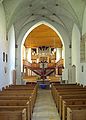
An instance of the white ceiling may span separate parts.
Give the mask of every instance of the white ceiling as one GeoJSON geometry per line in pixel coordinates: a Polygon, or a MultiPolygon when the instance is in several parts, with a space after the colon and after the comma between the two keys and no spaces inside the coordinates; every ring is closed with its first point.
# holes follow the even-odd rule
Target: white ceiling
{"type": "Polygon", "coordinates": [[[78,27],[81,33],[83,20],[83,15],[86,4],[86,0],[3,0],[3,3],[5,11],[7,24],[7,29],[8,31],[10,27],[13,23],[14,24],[16,31],[20,31],[26,24],[32,22],[33,20],[37,20],[44,19],[44,18],[62,26],[69,35],[71,35],[72,31],[72,30],[74,23],[77,24],[78,27]]]}

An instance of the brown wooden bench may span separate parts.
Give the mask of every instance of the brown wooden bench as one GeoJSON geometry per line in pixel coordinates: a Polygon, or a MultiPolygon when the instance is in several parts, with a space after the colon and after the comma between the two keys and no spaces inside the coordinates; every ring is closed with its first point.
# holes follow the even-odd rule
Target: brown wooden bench
{"type": "Polygon", "coordinates": [[[31,109],[29,103],[29,101],[27,100],[20,100],[22,101],[16,100],[0,100],[0,106],[9,106],[7,107],[11,106],[11,107],[15,106],[19,107],[20,106],[25,106],[23,108],[26,106],[27,109],[26,110],[28,120],[30,119],[28,118],[30,118],[32,114],[31,113],[31,109]],[[29,116],[28,117],[28,115],[29,115],[29,116]]]}
{"type": "Polygon", "coordinates": [[[86,94],[79,94],[75,95],[62,95],[60,96],[59,109],[58,107],[59,111],[60,117],[62,113],[62,106],[63,102],[62,104],[63,100],[67,99],[67,100],[71,99],[69,100],[74,99],[86,99],[86,94]]]}
{"type": "Polygon", "coordinates": [[[27,105],[23,106],[25,105],[21,106],[0,106],[0,111],[5,111],[3,110],[10,111],[14,111],[19,110],[26,109],[26,120],[30,120],[31,119],[30,112],[27,105]]]}
{"type": "Polygon", "coordinates": [[[5,87],[8,88],[27,88],[25,89],[29,88],[27,89],[31,88],[29,89],[33,88],[33,89],[38,87],[38,84],[31,84],[27,85],[10,85],[5,87]]]}
{"type": "Polygon", "coordinates": [[[22,86],[20,87],[25,86],[25,87],[32,86],[36,86],[38,84],[36,83],[31,84],[33,83],[29,84],[23,85],[12,85],[12,84],[8,86],[11,87],[17,87],[20,86],[18,87],[22,86]]]}
{"type": "MultiPolygon", "coordinates": [[[[23,115],[23,118],[21,117],[22,115],[21,113],[20,117],[23,119],[22,120],[30,120],[32,115],[33,109],[35,103],[37,92],[37,84],[29,84],[27,85],[10,85],[3,88],[1,92],[0,90],[0,110],[2,113],[1,112],[2,119],[0,116],[0,120],[5,120],[5,118],[4,118],[3,114],[7,113],[6,114],[7,120],[8,120],[8,118],[10,119],[9,120],[13,119],[11,120],[17,120],[16,115],[16,114],[14,116],[13,111],[14,113],[18,113],[24,109],[26,110],[26,119],[23,115]],[[10,112],[11,113],[12,113],[14,117],[12,118],[13,117],[9,117],[10,112]],[[8,117],[7,115],[8,112],[8,117]],[[15,112],[16,111],[18,112],[15,112]]],[[[20,120],[20,118],[19,119],[20,120]]]]}
{"type": "Polygon", "coordinates": [[[10,89],[12,90],[8,89],[4,89],[1,93],[0,91],[0,95],[4,93],[11,94],[12,93],[13,94],[17,94],[15,95],[20,94],[24,94],[22,93],[27,94],[25,93],[30,94],[35,94],[33,95],[34,99],[36,98],[37,94],[35,90],[27,89],[10,89]]]}
{"type": "Polygon", "coordinates": [[[85,106],[86,102],[85,103],[86,99],[86,88],[84,87],[83,89],[83,86],[73,85],[68,85],[70,84],[66,85],[59,85],[61,84],[58,85],[54,86],[56,85],[52,85],[52,89],[51,89],[53,97],[55,101],[56,105],[60,111],[60,117],[62,113],[62,120],[66,120],[66,117],[65,112],[67,112],[66,109],[67,111],[67,106],[66,107],[65,109],[65,102],[63,102],[64,103],[62,106],[62,102],[62,101],[66,101],[66,104],[68,104],[66,105],[72,104],[70,105],[77,104],[81,105],[79,104],[83,105],[84,104],[85,106]],[[60,96],[65,96],[63,97],[67,96],[67,98],[63,98],[60,96]],[[76,96],[78,96],[78,100],[76,97],[76,96]],[[61,109],[62,107],[63,106],[64,106],[63,109],[61,109]],[[80,95],[82,95],[81,99],[80,96],[80,95]],[[70,95],[71,99],[69,97],[70,95]],[[74,95],[75,97],[73,98],[74,95]],[[67,99],[68,97],[68,101],[67,99]],[[72,98],[71,96],[72,95],[72,98]]]}
{"type": "Polygon", "coordinates": [[[86,106],[84,105],[74,105],[67,107],[67,120],[86,120],[86,106]]]}
{"type": "MultiPolygon", "coordinates": [[[[79,88],[84,89],[82,88],[84,87],[73,84],[71,85],[72,84],[68,84],[64,85],[66,84],[60,84],[62,85],[53,86],[52,84],[52,88],[51,91],[54,99],[56,99],[57,93],[61,91],[62,92],[63,91],[67,91],[72,90],[75,89],[73,90],[77,89],[81,89],[79,88]]],[[[82,89],[82,91],[83,91],[83,90],[82,89]]],[[[56,101],[55,100],[55,102],[56,102],[56,101]]]]}
{"type": "Polygon", "coordinates": [[[60,96],[63,95],[69,95],[72,94],[70,95],[79,94],[83,94],[81,93],[86,94],[86,89],[67,89],[69,90],[62,89],[64,90],[60,90],[56,92],[55,98],[54,98],[57,106],[59,107],[60,101],[60,96]]]}
{"type": "Polygon", "coordinates": [[[25,96],[16,96],[18,97],[11,95],[13,96],[9,96],[5,95],[6,96],[0,96],[0,100],[30,100],[31,99],[31,95],[25,96]]]}
{"type": "Polygon", "coordinates": [[[86,105],[86,99],[65,99],[64,101],[63,99],[62,112],[62,120],[66,120],[67,116],[67,106],[69,105],[73,106],[71,105],[86,105]]]}
{"type": "Polygon", "coordinates": [[[36,84],[31,84],[27,85],[10,85],[5,87],[4,86],[2,90],[6,89],[4,90],[11,89],[24,89],[25,90],[26,89],[31,90],[35,90],[36,94],[37,93],[38,85],[36,84]]]}
{"type": "Polygon", "coordinates": [[[5,96],[6,98],[6,96],[11,98],[12,96],[16,96],[14,97],[19,99],[16,100],[21,99],[18,97],[21,97],[22,95],[23,99],[26,97],[30,97],[29,101],[30,103],[31,114],[33,111],[34,106],[35,102],[35,98],[33,93],[32,97],[31,94],[25,93],[17,93],[10,91],[12,92],[8,91],[10,92],[5,93],[7,92],[2,92],[4,93],[0,94],[0,98],[1,97],[5,96]]]}
{"type": "MultiPolygon", "coordinates": [[[[21,100],[22,99],[23,100],[22,98],[29,97],[30,99],[29,99],[29,103],[30,103],[29,109],[30,108],[30,113],[32,115],[33,107],[34,107],[35,99],[36,99],[36,93],[35,93],[35,90],[33,89],[32,88],[28,89],[28,87],[26,88],[26,86],[22,86],[22,87],[19,84],[18,89],[15,89],[13,88],[13,89],[9,89],[9,87],[7,89],[4,89],[3,91],[0,92],[0,98],[4,96],[6,98],[6,97],[10,97],[11,98],[11,101],[10,102],[12,103],[13,97],[12,96],[14,96],[16,101],[16,98],[18,98],[18,100],[17,101],[19,101],[19,99],[21,100]],[[21,99],[19,97],[21,97],[22,96],[22,98],[21,99]],[[25,89],[24,89],[25,88],[25,89]]],[[[15,88],[17,88],[15,85],[15,88]]],[[[21,105],[20,103],[19,105],[21,105]]],[[[6,102],[7,103],[7,102],[6,102]]],[[[21,103],[21,102],[20,102],[21,103]]],[[[1,103],[2,104],[2,103],[1,103]]],[[[11,105],[11,104],[10,104],[11,105]]]]}
{"type": "Polygon", "coordinates": [[[25,88],[26,89],[22,88],[19,87],[17,90],[17,88],[13,89],[15,88],[10,89],[8,88],[3,90],[2,92],[6,92],[5,93],[10,91],[11,94],[11,92],[20,93],[18,94],[23,93],[30,93],[34,94],[35,98],[37,94],[37,91],[35,89],[31,89],[25,88]]]}
{"type": "Polygon", "coordinates": [[[16,109],[15,111],[11,109],[11,111],[9,110],[4,109],[4,111],[0,110],[0,120],[26,120],[26,109],[18,110],[16,109]]]}
{"type": "Polygon", "coordinates": [[[84,91],[76,90],[74,91],[70,90],[72,91],[68,90],[70,91],[62,91],[61,93],[61,91],[57,93],[54,99],[55,99],[56,106],[59,108],[60,106],[59,102],[60,104],[60,96],[63,95],[73,95],[82,94],[86,94],[86,93],[85,89],[84,91]]]}
{"type": "MultiPolygon", "coordinates": [[[[35,107],[31,104],[33,104],[32,101],[31,96],[0,96],[0,100],[10,100],[8,101],[13,100],[17,100],[18,101],[25,100],[29,101],[29,105],[30,111],[31,112],[33,111],[33,107],[35,107]]],[[[31,113],[31,114],[32,114],[33,113],[31,113]]]]}
{"type": "Polygon", "coordinates": [[[23,96],[23,97],[27,96],[31,96],[31,105],[33,109],[35,103],[36,97],[35,93],[32,93],[32,91],[28,91],[24,90],[16,91],[12,90],[10,91],[4,91],[0,92],[0,96],[17,96],[15,97],[19,96],[23,96]]]}

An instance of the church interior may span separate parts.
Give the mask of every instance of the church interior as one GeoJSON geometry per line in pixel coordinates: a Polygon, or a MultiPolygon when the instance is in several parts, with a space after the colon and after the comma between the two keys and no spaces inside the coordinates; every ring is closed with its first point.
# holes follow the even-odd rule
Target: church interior
{"type": "Polygon", "coordinates": [[[33,0],[0,0],[0,120],[60,120],[86,120],[86,86],[86,0],[33,0]]]}

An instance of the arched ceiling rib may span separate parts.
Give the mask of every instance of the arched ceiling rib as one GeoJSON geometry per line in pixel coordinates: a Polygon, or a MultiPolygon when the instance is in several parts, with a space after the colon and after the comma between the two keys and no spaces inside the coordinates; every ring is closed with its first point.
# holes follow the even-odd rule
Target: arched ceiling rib
{"type": "Polygon", "coordinates": [[[17,31],[20,31],[24,25],[36,19],[37,20],[44,19],[48,19],[56,23],[57,24],[61,25],[69,35],[70,37],[71,35],[74,22],[78,27],[81,33],[82,26],[83,14],[86,4],[86,0],[3,0],[3,3],[5,11],[7,23],[7,28],[9,31],[9,28],[13,23],[17,31]]]}

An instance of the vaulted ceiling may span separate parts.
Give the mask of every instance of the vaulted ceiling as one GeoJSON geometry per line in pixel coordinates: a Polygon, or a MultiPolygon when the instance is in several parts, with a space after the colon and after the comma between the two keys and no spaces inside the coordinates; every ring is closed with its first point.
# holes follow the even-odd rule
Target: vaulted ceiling
{"type": "Polygon", "coordinates": [[[43,25],[41,25],[34,29],[32,31],[27,37],[24,44],[26,48],[27,47],[30,48],[34,48],[42,46],[45,46],[55,48],[61,48],[62,47],[62,43],[59,37],[54,30],[53,30],[49,27],[45,25],[41,24],[43,25]]]}
{"type": "Polygon", "coordinates": [[[30,23],[36,20],[47,20],[45,19],[52,21],[50,22],[54,22],[59,25],[62,26],[69,36],[71,36],[72,30],[74,23],[77,24],[78,27],[81,33],[82,29],[83,17],[83,13],[86,5],[86,0],[3,0],[3,3],[2,1],[5,11],[7,27],[7,29],[8,31],[10,27],[13,23],[14,24],[16,33],[19,33],[22,28],[29,23],[30,23]]]}

